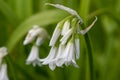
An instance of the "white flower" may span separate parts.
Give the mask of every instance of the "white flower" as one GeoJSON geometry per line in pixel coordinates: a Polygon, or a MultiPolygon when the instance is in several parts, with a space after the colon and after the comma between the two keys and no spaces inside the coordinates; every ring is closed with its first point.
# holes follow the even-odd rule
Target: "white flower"
{"type": "Polygon", "coordinates": [[[1,64],[3,57],[7,55],[8,54],[7,49],[6,47],[1,47],[0,50],[0,64],[1,64]]]}
{"type": "Polygon", "coordinates": [[[9,80],[7,73],[7,65],[6,64],[2,64],[0,68],[0,80],[9,80]]]}
{"type": "Polygon", "coordinates": [[[46,29],[41,28],[37,25],[35,25],[35,27],[34,25],[32,29],[28,31],[28,33],[23,43],[25,45],[26,45],[32,42],[37,38],[36,45],[38,45],[38,46],[42,43],[43,39],[47,37],[48,35],[46,31],[44,30],[46,29]]]}
{"type": "Polygon", "coordinates": [[[54,46],[57,40],[61,33],[61,28],[60,30],[61,23],[58,23],[54,31],[51,39],[50,42],[49,46],[54,46]]]}
{"type": "Polygon", "coordinates": [[[33,45],[30,53],[26,61],[26,64],[33,64],[33,66],[39,65],[40,67],[41,65],[41,63],[39,57],[39,51],[38,46],[34,45],[33,45]]]}
{"type": "Polygon", "coordinates": [[[70,41],[67,43],[67,45],[62,55],[62,56],[59,57],[58,62],[59,64],[60,62],[60,66],[61,65],[65,64],[67,66],[71,64],[72,64],[76,67],[78,67],[78,66],[75,61],[75,56],[74,51],[75,53],[74,44],[74,43],[70,41]]]}
{"type": "Polygon", "coordinates": [[[75,53],[74,43],[70,41],[71,42],[68,42],[65,52],[65,54],[67,54],[66,58],[65,65],[68,66],[71,64],[72,64],[76,67],[78,67],[78,65],[77,65],[75,60],[75,56],[74,51],[75,53]]]}
{"type": "Polygon", "coordinates": [[[73,31],[72,27],[71,29],[69,29],[61,39],[60,42],[62,42],[60,43],[64,45],[67,41],[68,39],[71,35],[73,31]]]}

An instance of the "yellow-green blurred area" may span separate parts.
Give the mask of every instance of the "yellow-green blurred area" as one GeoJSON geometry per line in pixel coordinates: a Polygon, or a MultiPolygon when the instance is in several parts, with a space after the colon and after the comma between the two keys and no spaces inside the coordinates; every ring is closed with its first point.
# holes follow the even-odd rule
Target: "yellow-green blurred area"
{"type": "MultiPolygon", "coordinates": [[[[120,80],[120,0],[0,0],[0,46],[7,46],[9,54],[6,58],[5,60],[8,65],[8,75],[10,79],[11,80],[90,80],[90,72],[88,54],[85,43],[84,38],[84,36],[80,36],[81,41],[80,48],[81,52],[80,54],[80,58],[77,62],[80,68],[76,68],[72,66],[68,66],[68,67],[63,66],[63,68],[57,68],[53,71],[50,70],[48,66],[44,66],[40,67],[38,66],[34,67],[31,65],[27,65],[25,64],[26,58],[27,58],[31,48],[32,44],[26,45],[28,46],[23,46],[23,41],[28,30],[34,25],[39,25],[47,30],[50,36],[52,36],[53,31],[56,25],[59,21],[63,19],[70,14],[69,14],[64,11],[55,8],[50,6],[45,5],[45,3],[55,3],[64,5],[76,10],[83,19],[86,24],[86,27],[91,24],[94,18],[94,16],[98,16],[98,21],[96,22],[94,26],[88,33],[90,40],[92,48],[93,62],[93,66],[94,80],[120,80]]],[[[45,40],[43,44],[39,47],[40,51],[40,57],[43,58],[47,56],[49,52],[50,47],[48,46],[49,44],[49,40],[45,40]]]]}

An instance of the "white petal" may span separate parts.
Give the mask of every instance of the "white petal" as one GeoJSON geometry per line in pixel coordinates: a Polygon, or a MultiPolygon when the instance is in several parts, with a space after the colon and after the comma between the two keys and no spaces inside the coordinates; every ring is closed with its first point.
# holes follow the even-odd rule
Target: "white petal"
{"type": "Polygon", "coordinates": [[[68,31],[70,26],[70,22],[68,20],[64,23],[63,28],[61,34],[62,35],[63,35],[68,31]]]}
{"type": "Polygon", "coordinates": [[[72,35],[73,29],[69,29],[66,33],[61,39],[61,41],[60,39],[61,44],[65,45],[65,44],[70,36],[72,35]]]}
{"type": "Polygon", "coordinates": [[[79,68],[79,66],[77,65],[75,60],[72,60],[72,63],[74,67],[79,68]]]}
{"type": "Polygon", "coordinates": [[[80,55],[80,42],[78,38],[76,39],[75,40],[75,47],[76,55],[76,59],[79,59],[80,55]]]}
{"type": "Polygon", "coordinates": [[[1,47],[0,50],[0,66],[3,58],[3,57],[7,55],[8,54],[7,49],[6,47],[1,47]]]}
{"type": "Polygon", "coordinates": [[[2,58],[8,54],[7,49],[6,47],[1,47],[0,50],[0,58],[2,58]]]}
{"type": "Polygon", "coordinates": [[[10,80],[8,79],[7,70],[7,65],[6,64],[2,64],[1,66],[0,73],[0,80],[10,80]]]}
{"type": "Polygon", "coordinates": [[[52,47],[48,55],[45,59],[41,59],[41,61],[44,63],[41,63],[45,65],[48,64],[53,61],[53,60],[55,57],[57,52],[57,48],[56,47],[52,47]]]}
{"type": "Polygon", "coordinates": [[[38,37],[36,41],[36,45],[39,46],[43,43],[43,38],[42,37],[38,37]]]}
{"type": "Polygon", "coordinates": [[[49,46],[54,46],[57,40],[61,33],[61,31],[59,27],[60,27],[60,23],[58,23],[54,31],[51,39],[50,42],[49,46]]]}
{"type": "Polygon", "coordinates": [[[58,52],[55,59],[56,61],[56,65],[60,67],[61,65],[62,67],[63,61],[61,58],[64,53],[65,47],[64,45],[60,44],[58,50],[58,52]]]}
{"type": "Polygon", "coordinates": [[[49,68],[53,71],[56,67],[55,63],[51,62],[50,64],[49,62],[49,68]]]}

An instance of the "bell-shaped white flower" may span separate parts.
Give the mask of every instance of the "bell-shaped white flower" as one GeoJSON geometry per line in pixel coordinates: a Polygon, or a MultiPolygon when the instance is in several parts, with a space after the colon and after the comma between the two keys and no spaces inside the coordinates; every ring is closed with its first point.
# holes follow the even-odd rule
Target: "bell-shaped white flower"
{"type": "Polygon", "coordinates": [[[42,28],[37,25],[33,26],[34,27],[30,30],[29,30],[27,35],[23,43],[25,45],[26,45],[32,42],[37,38],[36,45],[40,46],[39,45],[43,42],[41,41],[48,36],[48,35],[45,29],[42,28]]]}
{"type": "Polygon", "coordinates": [[[39,65],[40,67],[41,65],[41,63],[39,57],[39,51],[38,46],[34,45],[33,45],[29,55],[26,61],[26,64],[33,64],[33,66],[39,65]]]}
{"type": "Polygon", "coordinates": [[[66,11],[72,15],[73,16],[70,16],[66,18],[57,24],[57,25],[54,31],[51,39],[50,42],[49,46],[51,46],[52,47],[50,51],[48,56],[46,58],[39,60],[41,61],[43,65],[47,65],[48,64],[50,69],[53,70],[57,67],[62,67],[64,65],[68,66],[72,64],[73,65],[76,67],[78,67],[77,62],[76,64],[76,59],[79,59],[80,55],[80,45],[79,34],[83,34],[83,35],[89,31],[92,27],[96,21],[98,19],[96,18],[90,26],[83,30],[79,30],[81,29],[79,27],[81,23],[83,23],[82,19],[81,18],[76,11],[65,6],[57,4],[53,4],[47,3],[47,5],[50,5],[60,9],[66,11]]]}
{"type": "Polygon", "coordinates": [[[74,43],[70,41],[67,43],[67,45],[63,53],[65,54],[63,54],[59,57],[58,61],[62,67],[63,63],[64,64],[67,66],[71,64],[72,64],[76,67],[78,67],[78,66],[75,61],[75,56],[74,51],[75,53],[74,44],[74,43]]]}
{"type": "Polygon", "coordinates": [[[7,49],[6,47],[1,47],[0,50],[0,64],[1,64],[3,57],[7,55],[8,54],[7,49]]]}
{"type": "Polygon", "coordinates": [[[2,64],[0,68],[0,80],[9,80],[7,73],[7,65],[6,64],[2,64]]]}

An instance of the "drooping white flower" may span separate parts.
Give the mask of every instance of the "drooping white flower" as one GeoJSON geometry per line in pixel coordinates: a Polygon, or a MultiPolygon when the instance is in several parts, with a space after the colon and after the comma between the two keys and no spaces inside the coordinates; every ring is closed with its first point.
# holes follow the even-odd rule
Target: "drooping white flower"
{"type": "Polygon", "coordinates": [[[6,47],[1,47],[0,50],[0,64],[1,64],[3,57],[7,55],[8,54],[7,49],[6,47]]]}
{"type": "Polygon", "coordinates": [[[76,64],[76,59],[79,59],[80,55],[80,41],[78,36],[79,34],[83,34],[83,35],[89,31],[92,27],[96,21],[98,19],[95,19],[91,25],[87,28],[83,30],[80,30],[79,25],[80,27],[81,23],[83,23],[82,19],[81,18],[76,11],[65,6],[57,4],[53,4],[47,3],[47,5],[50,5],[60,9],[66,11],[72,15],[73,16],[70,16],[62,20],[62,22],[59,22],[56,27],[54,31],[51,39],[50,42],[49,46],[51,46],[52,47],[50,51],[48,56],[46,58],[42,59],[41,60],[42,64],[45,65],[49,65],[49,67],[52,71],[53,70],[57,67],[62,67],[64,65],[68,66],[72,64],[73,65],[76,67],[78,67],[77,62],[76,64]],[[77,34],[77,38],[76,36],[77,34]]]}
{"type": "Polygon", "coordinates": [[[60,64],[61,65],[65,64],[67,66],[71,64],[72,64],[76,67],[78,67],[78,65],[77,65],[75,60],[75,56],[74,51],[75,53],[74,44],[74,43],[70,41],[67,43],[67,45],[63,53],[65,54],[61,54],[63,55],[59,57],[58,61],[60,64]]]}
{"type": "Polygon", "coordinates": [[[7,73],[7,64],[2,64],[0,68],[0,80],[9,80],[7,73]]]}
{"type": "Polygon", "coordinates": [[[47,37],[48,35],[45,29],[42,28],[37,25],[33,26],[34,27],[30,30],[29,30],[27,35],[23,43],[25,45],[26,45],[32,42],[37,38],[36,45],[38,45],[38,46],[42,43],[43,39],[47,37]]]}
{"type": "Polygon", "coordinates": [[[39,51],[38,46],[34,45],[33,45],[29,55],[26,61],[26,64],[33,64],[33,66],[39,65],[40,67],[41,65],[41,63],[39,57],[39,51]]]}

